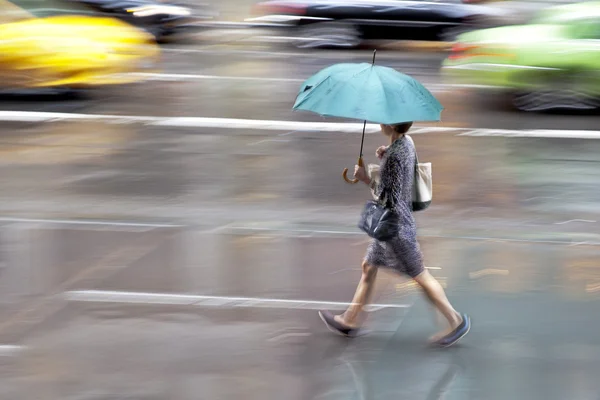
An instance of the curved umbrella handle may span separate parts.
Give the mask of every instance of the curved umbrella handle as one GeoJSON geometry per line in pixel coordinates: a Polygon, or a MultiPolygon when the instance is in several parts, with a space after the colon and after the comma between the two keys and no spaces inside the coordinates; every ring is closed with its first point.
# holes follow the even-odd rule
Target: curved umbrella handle
{"type": "MultiPolygon", "coordinates": [[[[348,170],[348,168],[345,168],[342,175],[344,180],[348,183],[351,184],[355,184],[359,182],[359,180],[355,178],[355,179],[350,180],[347,176],[348,170]]],[[[364,165],[362,156],[360,157],[359,158],[357,164],[361,167],[365,166],[364,165]]]]}

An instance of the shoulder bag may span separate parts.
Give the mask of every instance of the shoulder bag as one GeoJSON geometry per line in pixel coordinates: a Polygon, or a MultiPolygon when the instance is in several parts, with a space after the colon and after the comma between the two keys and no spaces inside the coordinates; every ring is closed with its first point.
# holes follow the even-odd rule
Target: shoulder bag
{"type": "MultiPolygon", "coordinates": [[[[359,221],[358,227],[369,236],[380,241],[388,241],[398,235],[399,229],[399,219],[393,208],[389,206],[388,198],[386,193],[382,192],[378,199],[369,201],[365,205],[359,221]]],[[[413,184],[412,199],[412,205],[413,211],[421,211],[426,209],[430,206],[432,199],[432,182],[431,163],[419,163],[415,148],[415,175],[413,184]]],[[[379,180],[379,166],[369,164],[369,174],[372,179],[379,180]]],[[[414,145],[411,137],[407,136],[408,140],[414,145]]]]}

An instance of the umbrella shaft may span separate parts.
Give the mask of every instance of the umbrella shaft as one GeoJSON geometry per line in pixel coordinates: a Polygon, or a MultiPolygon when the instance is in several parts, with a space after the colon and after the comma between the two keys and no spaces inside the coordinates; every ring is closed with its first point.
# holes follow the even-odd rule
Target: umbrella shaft
{"type": "Polygon", "coordinates": [[[365,134],[366,127],[367,121],[365,120],[363,125],[363,129],[361,141],[361,145],[360,149],[359,158],[363,156],[363,149],[365,134]]]}

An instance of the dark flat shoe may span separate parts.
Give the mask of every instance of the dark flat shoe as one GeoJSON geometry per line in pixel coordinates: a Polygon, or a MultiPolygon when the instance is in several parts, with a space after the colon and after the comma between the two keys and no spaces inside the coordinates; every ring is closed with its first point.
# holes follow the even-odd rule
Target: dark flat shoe
{"type": "Polygon", "coordinates": [[[464,313],[462,316],[463,321],[461,323],[457,328],[447,335],[435,343],[437,346],[444,347],[449,347],[455,344],[461,340],[470,331],[471,325],[470,317],[464,313]]]}
{"type": "Polygon", "coordinates": [[[334,315],[328,311],[319,311],[319,315],[321,319],[325,324],[329,330],[333,332],[346,337],[353,338],[359,336],[365,332],[358,328],[354,328],[346,326],[342,324],[335,320],[334,315]]]}

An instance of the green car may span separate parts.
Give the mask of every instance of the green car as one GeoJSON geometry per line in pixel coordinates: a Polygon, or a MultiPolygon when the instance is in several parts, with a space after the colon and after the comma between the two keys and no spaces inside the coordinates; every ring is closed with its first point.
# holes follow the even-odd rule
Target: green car
{"type": "Polygon", "coordinates": [[[448,58],[444,61],[442,69],[444,77],[452,83],[477,87],[487,90],[496,89],[511,96],[512,104],[518,109],[524,111],[540,111],[559,108],[584,109],[600,109],[600,2],[582,2],[549,8],[542,11],[527,25],[509,26],[475,31],[459,36],[448,58]]]}

